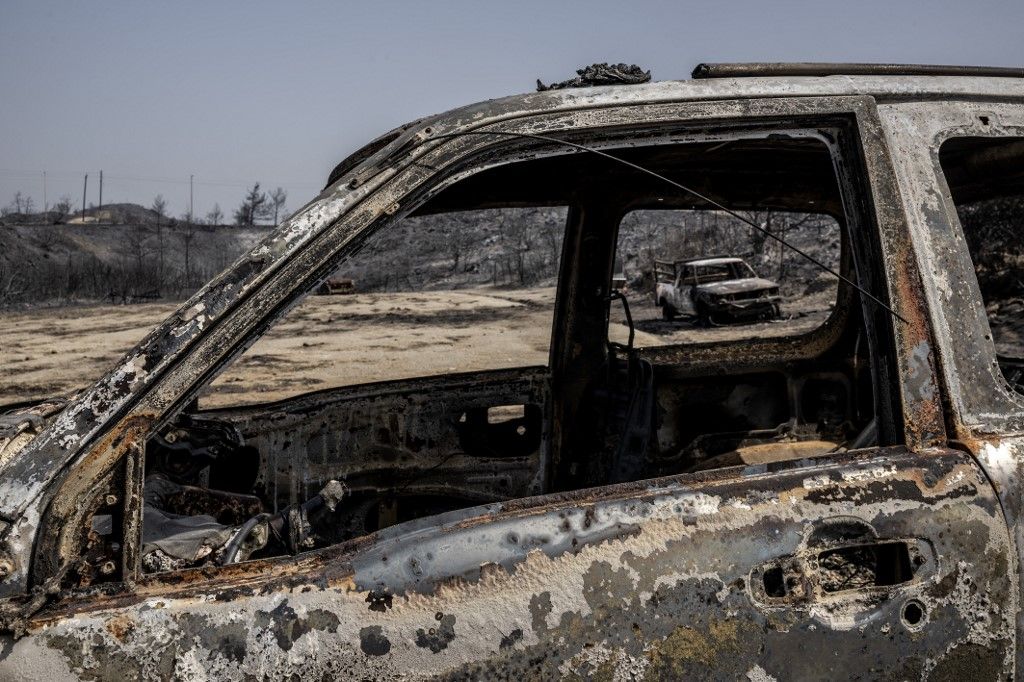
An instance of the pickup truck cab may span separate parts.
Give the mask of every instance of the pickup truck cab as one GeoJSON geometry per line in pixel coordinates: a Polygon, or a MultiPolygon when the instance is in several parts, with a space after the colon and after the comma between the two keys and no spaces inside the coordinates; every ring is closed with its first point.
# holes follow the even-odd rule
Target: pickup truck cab
{"type": "Polygon", "coordinates": [[[1019,679],[1024,663],[1024,617],[1020,596],[1024,549],[1024,400],[1019,381],[1020,318],[1007,313],[1019,293],[1024,183],[1024,72],[1018,69],[758,64],[699,66],[694,80],[556,89],[470,105],[397,128],[341,161],[321,193],[185,303],[94,384],[64,398],[5,408],[0,425],[0,677],[4,679],[835,679],[1019,679]],[[716,221],[708,200],[737,214],[823,216],[803,243],[826,243],[841,279],[819,293],[816,267],[800,270],[802,290],[822,299],[821,314],[728,336],[658,337],[634,321],[610,285],[617,263],[649,263],[654,220],[668,210],[698,214],[692,230],[672,237],[717,252],[725,241],[761,240],[755,229],[716,221]],[[233,389],[260,372],[263,342],[297,314],[321,325],[288,348],[319,358],[318,382],[272,398],[232,404],[233,389]],[[447,290],[431,300],[446,313],[443,332],[419,330],[427,305],[390,309],[358,293],[302,307],[303,298],[340,267],[375,297],[447,290]],[[351,341],[375,320],[373,353],[353,356],[351,341]],[[394,357],[409,352],[413,360],[389,375],[394,357]],[[319,346],[341,336],[334,356],[319,346]]]}
{"type": "Polygon", "coordinates": [[[717,257],[670,262],[657,261],[656,304],[661,308],[664,319],[671,320],[680,314],[694,316],[702,326],[708,326],[716,322],[752,319],[770,320],[779,317],[781,300],[778,283],[759,277],[743,259],[734,257],[717,257]]]}

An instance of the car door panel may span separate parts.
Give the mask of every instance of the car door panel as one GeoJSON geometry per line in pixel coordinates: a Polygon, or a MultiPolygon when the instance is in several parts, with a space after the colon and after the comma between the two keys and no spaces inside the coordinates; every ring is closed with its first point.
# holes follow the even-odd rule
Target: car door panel
{"type": "Polygon", "coordinates": [[[1007,577],[1012,555],[999,504],[978,465],[965,453],[946,450],[919,455],[888,449],[820,460],[712,472],[699,478],[669,478],[492,505],[401,524],[356,542],[295,560],[269,561],[143,580],[133,593],[83,597],[39,615],[30,627],[36,636],[9,644],[0,674],[10,673],[24,656],[46,656],[76,675],[108,679],[121,675],[186,674],[200,669],[219,679],[242,679],[245,675],[345,679],[442,676],[447,678],[601,676],[734,679],[747,675],[778,679],[846,677],[855,669],[862,677],[941,678],[965,671],[984,678],[1005,677],[1013,670],[1015,591],[1007,577]]]}

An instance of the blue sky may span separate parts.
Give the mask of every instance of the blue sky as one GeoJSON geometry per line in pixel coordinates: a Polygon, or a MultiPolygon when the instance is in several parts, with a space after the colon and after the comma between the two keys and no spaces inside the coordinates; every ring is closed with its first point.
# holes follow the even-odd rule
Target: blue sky
{"type": "Polygon", "coordinates": [[[196,213],[202,215],[216,202],[229,214],[251,182],[287,188],[292,209],[317,194],[333,164],[369,139],[405,121],[482,99],[533,90],[536,77],[546,82],[571,77],[576,68],[596,61],[633,62],[650,69],[658,80],[685,78],[699,61],[876,61],[1024,66],[1024,1],[861,1],[571,2],[519,0],[515,2],[350,2],[65,2],[0,0],[0,206],[20,190],[42,204],[42,171],[47,170],[49,202],[65,193],[80,204],[83,173],[90,173],[88,201],[95,204],[98,172],[104,170],[104,202],[132,201],[149,205],[156,194],[165,195],[175,216],[187,209],[189,174],[195,174],[196,213]]]}

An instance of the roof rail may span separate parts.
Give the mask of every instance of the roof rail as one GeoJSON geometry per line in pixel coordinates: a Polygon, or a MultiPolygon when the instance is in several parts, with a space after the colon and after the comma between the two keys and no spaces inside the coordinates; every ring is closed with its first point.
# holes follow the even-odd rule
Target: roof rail
{"type": "Polygon", "coordinates": [[[730,78],[780,76],[879,75],[904,76],[970,76],[1024,78],[1024,68],[1004,67],[894,64],[844,63],[783,63],[756,62],[752,63],[702,63],[693,69],[691,77],[695,79],[730,78]]]}

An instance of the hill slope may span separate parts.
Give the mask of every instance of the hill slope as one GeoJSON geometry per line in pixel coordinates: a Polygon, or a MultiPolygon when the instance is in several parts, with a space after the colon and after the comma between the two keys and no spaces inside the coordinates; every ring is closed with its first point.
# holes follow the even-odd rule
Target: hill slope
{"type": "Polygon", "coordinates": [[[226,266],[270,231],[271,227],[187,226],[181,223],[159,224],[154,222],[124,224],[0,225],[0,307],[106,301],[126,302],[140,297],[173,299],[185,296],[226,266]]]}

